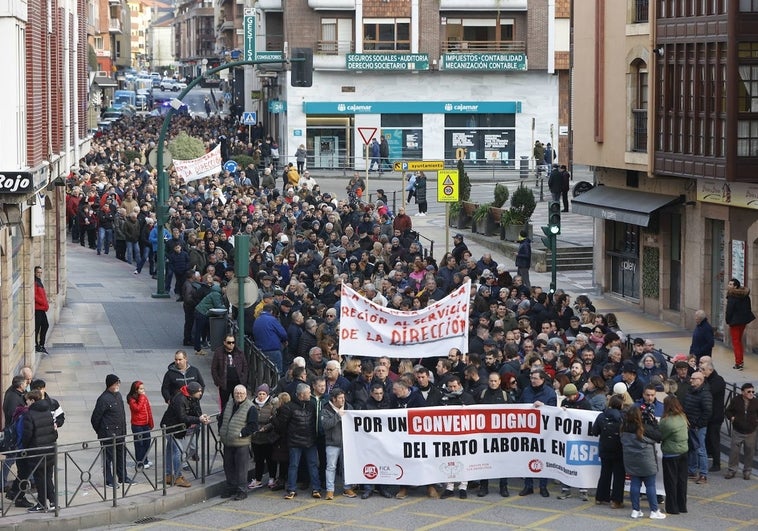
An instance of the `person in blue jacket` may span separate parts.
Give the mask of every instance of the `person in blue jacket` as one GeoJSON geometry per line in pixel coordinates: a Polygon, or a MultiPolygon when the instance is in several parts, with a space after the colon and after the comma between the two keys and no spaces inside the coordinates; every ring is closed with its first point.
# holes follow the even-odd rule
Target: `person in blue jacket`
{"type": "Polygon", "coordinates": [[[274,304],[265,304],[260,314],[256,319],[253,326],[253,338],[256,345],[274,364],[277,368],[280,378],[284,373],[282,352],[283,346],[287,344],[288,336],[286,331],[275,315],[276,308],[274,304]]]}

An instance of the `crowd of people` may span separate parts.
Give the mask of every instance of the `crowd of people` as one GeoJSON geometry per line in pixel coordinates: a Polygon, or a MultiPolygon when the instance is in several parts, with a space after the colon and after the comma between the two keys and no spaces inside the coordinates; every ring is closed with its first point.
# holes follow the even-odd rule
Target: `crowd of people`
{"type": "MultiPolygon", "coordinates": [[[[276,367],[281,377],[275,385],[248,389],[248,360],[232,335],[213,351],[210,376],[219,391],[221,440],[225,445],[226,498],[245,499],[248,490],[267,487],[293,499],[304,482],[314,498],[334,499],[342,445],[340,421],[346,410],[517,403],[595,410],[605,422],[595,424],[600,442],[601,474],[595,494],[596,504],[623,508],[623,474],[632,476],[632,518],[641,517],[640,486],[655,491],[656,443],[662,444],[666,515],[686,512],[687,476],[696,484],[707,483],[709,473],[720,470],[720,428],[726,413],[740,434],[725,477],[736,476],[740,445],[744,447],[743,478],[750,479],[758,412],[751,384],[724,410],[724,381],[716,371],[707,345],[694,340],[690,354],[667,359],[648,338],[628,341],[614,313],[600,314],[585,294],[572,299],[560,289],[550,295],[487,253],[474,258],[462,234],[455,234],[453,250],[437,260],[425,251],[404,208],[392,213],[383,189],[369,202],[363,181],[357,174],[348,181],[343,199],[323,192],[300,159],[282,169],[270,153],[275,140],[258,133],[250,143],[231,118],[211,117],[204,121],[178,116],[174,126],[202,139],[209,150],[221,143],[225,157],[244,152],[255,161],[238,171],[186,183],[170,172],[169,220],[165,227],[157,227],[155,209],[156,172],[141,164],[157,139],[160,121],[140,116],[117,122],[99,136],[68,178],[67,211],[72,240],[108,256],[112,244],[116,258],[133,264],[136,276],[148,262],[150,275],[165,266],[166,290],[173,289],[184,310],[183,343],[201,357],[208,347],[208,319],[211,309],[225,306],[224,287],[235,275],[234,239],[243,234],[251,239],[247,270],[259,287],[260,301],[246,312],[245,332],[276,367]],[[467,352],[456,349],[412,361],[339,354],[340,287],[346,283],[376,304],[400,310],[417,310],[443,298],[469,280],[473,282],[467,352]],[[166,240],[167,264],[156,264],[157,239],[166,240]],[[254,455],[255,469],[245,467],[248,450],[254,455]]],[[[165,375],[162,396],[169,408],[160,425],[175,427],[166,445],[171,459],[164,464],[168,484],[189,486],[181,474],[180,455],[192,455],[192,428],[210,421],[198,406],[206,383],[184,350],[178,350],[165,375]]],[[[136,381],[128,397],[134,433],[149,431],[154,422],[145,409],[144,385],[136,381]]],[[[489,494],[489,481],[425,486],[429,497],[467,497],[470,488],[481,498],[489,494]]],[[[406,498],[409,487],[343,485],[343,496],[406,498]]],[[[108,375],[99,407],[124,412],[117,375],[108,375]]],[[[108,484],[130,481],[120,466],[124,457],[112,452],[117,477],[106,477],[108,484]]],[[[651,518],[665,518],[654,496],[648,496],[651,518]]],[[[127,420],[119,414],[119,431],[103,436],[124,437],[127,420]]],[[[510,497],[508,477],[500,477],[498,493],[510,497]]],[[[533,480],[526,478],[520,496],[534,494],[533,480]]],[[[550,497],[547,479],[540,478],[540,495],[550,497]]],[[[559,500],[573,496],[569,486],[562,486],[559,500]]],[[[147,454],[139,452],[141,466],[151,466],[147,454]]],[[[93,413],[92,424],[100,437],[100,422],[93,413]]]]}

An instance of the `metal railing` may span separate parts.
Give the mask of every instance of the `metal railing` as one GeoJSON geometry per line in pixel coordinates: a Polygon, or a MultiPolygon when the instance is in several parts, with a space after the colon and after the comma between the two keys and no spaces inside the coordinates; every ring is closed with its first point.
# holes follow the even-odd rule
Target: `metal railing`
{"type": "Polygon", "coordinates": [[[441,53],[523,53],[526,49],[525,41],[471,41],[449,40],[441,43],[441,53]]]}
{"type": "Polygon", "coordinates": [[[642,110],[632,110],[633,120],[633,126],[632,151],[637,152],[647,152],[647,110],[642,109],[642,110]]]}
{"type": "Polygon", "coordinates": [[[321,40],[316,42],[316,54],[327,55],[336,55],[350,53],[354,52],[354,41],[348,40],[321,40]]]}
{"type": "MultiPolygon", "coordinates": [[[[18,494],[13,498],[0,497],[0,517],[13,516],[18,513],[13,510],[16,501],[28,496],[41,505],[46,505],[46,500],[40,500],[32,488],[31,476],[35,470],[47,472],[47,466],[54,466],[53,474],[55,515],[59,516],[60,509],[109,502],[115,508],[124,499],[150,493],[159,493],[164,496],[171,485],[167,484],[164,472],[167,456],[166,443],[174,438],[169,432],[176,426],[157,428],[151,431],[128,435],[32,449],[3,452],[0,457],[4,464],[6,485],[17,479],[19,488],[18,494]],[[109,487],[105,482],[106,452],[115,455],[122,451],[125,459],[124,471],[131,483],[113,481],[109,487]],[[153,464],[149,469],[136,462],[134,444],[136,440],[142,440],[149,432],[150,444],[147,457],[153,464]],[[26,460],[23,477],[19,477],[18,466],[14,470],[11,465],[26,460]]],[[[185,473],[204,484],[211,477],[223,473],[223,446],[217,432],[218,413],[210,415],[211,421],[208,425],[201,424],[189,429],[184,439],[185,447],[182,452],[181,465],[185,473]]],[[[110,473],[113,478],[117,478],[116,462],[112,459],[110,473]]]]}

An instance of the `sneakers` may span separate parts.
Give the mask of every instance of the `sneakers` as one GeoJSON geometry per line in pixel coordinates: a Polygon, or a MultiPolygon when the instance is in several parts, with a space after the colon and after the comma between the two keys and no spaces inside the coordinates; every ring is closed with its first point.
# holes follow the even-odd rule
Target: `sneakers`
{"type": "Polygon", "coordinates": [[[312,498],[316,499],[320,499],[321,497],[321,495],[319,491],[317,490],[313,490],[312,493],[312,498]]]}
{"type": "Polygon", "coordinates": [[[431,485],[427,487],[427,496],[432,499],[437,499],[439,498],[439,494],[435,487],[431,485]]]}
{"type": "Polygon", "coordinates": [[[261,481],[253,480],[246,487],[250,490],[257,489],[263,487],[263,483],[261,481]]]}
{"type": "Polygon", "coordinates": [[[749,472],[743,472],[743,479],[746,480],[750,480],[751,478],[751,473],[749,472]]]}
{"type": "Polygon", "coordinates": [[[588,492],[585,490],[580,490],[580,499],[583,501],[588,501],[588,492]]]}
{"type": "Polygon", "coordinates": [[[566,490],[562,490],[560,495],[557,496],[557,499],[562,500],[567,499],[572,497],[572,495],[571,491],[566,490]]]}
{"type": "Polygon", "coordinates": [[[400,487],[400,488],[396,494],[395,493],[395,498],[398,499],[405,499],[407,496],[407,491],[406,487],[400,487]]]}
{"type": "Polygon", "coordinates": [[[666,515],[659,510],[650,513],[650,519],[665,519],[666,515]]]}
{"type": "Polygon", "coordinates": [[[631,518],[636,519],[644,517],[643,511],[633,510],[631,514],[631,518]]]}
{"type": "Polygon", "coordinates": [[[348,498],[356,498],[357,496],[357,494],[351,489],[345,489],[342,495],[348,498]]]}
{"type": "Polygon", "coordinates": [[[735,370],[739,371],[743,371],[744,369],[744,364],[735,364],[732,368],[735,370]]]}
{"type": "Polygon", "coordinates": [[[28,508],[27,511],[31,513],[37,513],[46,512],[47,509],[43,506],[39,504],[32,505],[34,506],[28,508]]]}
{"type": "Polygon", "coordinates": [[[327,491],[326,494],[325,499],[328,500],[334,500],[334,492],[332,491],[327,491]]]}
{"type": "Polygon", "coordinates": [[[289,491],[284,497],[284,499],[290,500],[295,498],[297,494],[295,491],[289,491]]]}
{"type": "Polygon", "coordinates": [[[274,478],[270,478],[268,481],[267,486],[268,488],[272,488],[275,486],[276,482],[276,481],[274,478]]]}

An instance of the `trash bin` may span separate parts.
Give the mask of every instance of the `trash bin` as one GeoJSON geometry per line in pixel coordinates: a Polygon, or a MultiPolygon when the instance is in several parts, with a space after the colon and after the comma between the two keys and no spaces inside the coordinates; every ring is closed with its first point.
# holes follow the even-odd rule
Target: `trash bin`
{"type": "Polygon", "coordinates": [[[214,350],[223,344],[223,342],[227,333],[227,308],[213,308],[208,311],[209,323],[209,340],[212,350],[214,350]]]}
{"type": "Polygon", "coordinates": [[[529,175],[529,156],[521,156],[519,163],[519,175],[520,179],[527,179],[529,175]]]}

